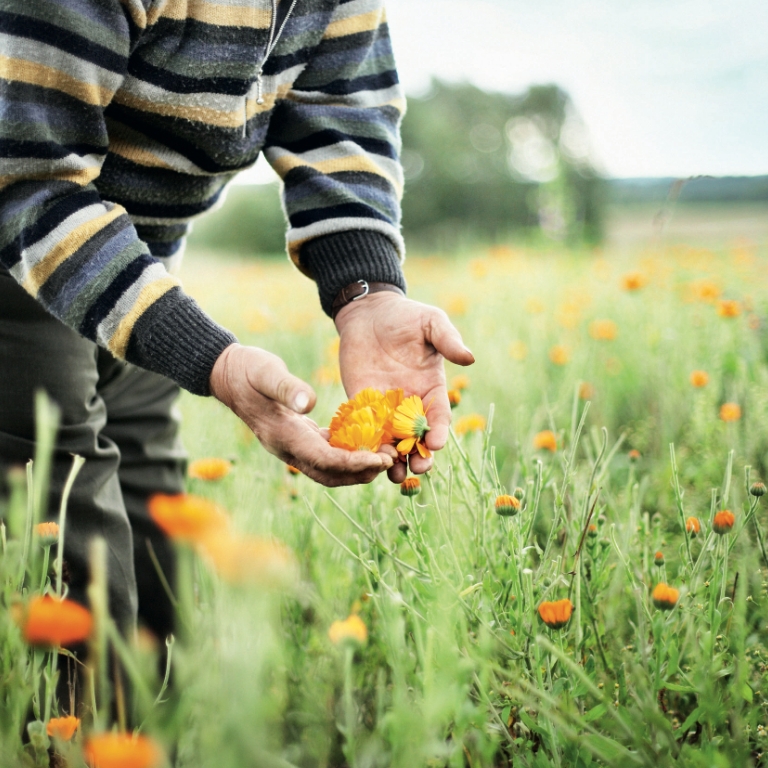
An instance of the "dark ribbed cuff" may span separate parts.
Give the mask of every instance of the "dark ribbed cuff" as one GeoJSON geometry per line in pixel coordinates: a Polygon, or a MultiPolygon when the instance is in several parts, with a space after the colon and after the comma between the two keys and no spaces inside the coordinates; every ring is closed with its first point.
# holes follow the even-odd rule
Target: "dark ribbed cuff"
{"type": "Polygon", "coordinates": [[[216,323],[204,312],[192,298],[176,287],[166,293],[149,307],[138,320],[133,329],[127,351],[126,361],[169,378],[194,395],[210,396],[209,379],[214,364],[225,348],[237,341],[233,334],[216,323]]]}
{"type": "Polygon", "coordinates": [[[384,282],[393,284],[405,292],[406,284],[400,265],[400,259],[392,241],[383,234],[369,230],[349,230],[312,239],[302,246],[300,257],[302,265],[316,281],[323,310],[330,316],[333,301],[342,288],[361,279],[370,282],[384,282]]]}

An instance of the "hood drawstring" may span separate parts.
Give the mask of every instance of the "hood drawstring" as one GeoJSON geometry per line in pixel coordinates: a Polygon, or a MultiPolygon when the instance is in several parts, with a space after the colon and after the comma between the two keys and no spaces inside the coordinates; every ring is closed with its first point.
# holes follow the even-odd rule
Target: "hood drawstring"
{"type": "MultiPolygon", "coordinates": [[[[256,75],[256,105],[264,105],[263,90],[263,69],[266,62],[276,46],[291,15],[298,1],[299,0],[292,0],[291,4],[279,29],[276,29],[278,10],[277,6],[278,0],[271,0],[271,16],[268,40],[263,57],[259,63],[256,75]]],[[[248,128],[247,99],[248,93],[246,92],[244,99],[244,112],[243,137],[246,137],[248,128]]]]}

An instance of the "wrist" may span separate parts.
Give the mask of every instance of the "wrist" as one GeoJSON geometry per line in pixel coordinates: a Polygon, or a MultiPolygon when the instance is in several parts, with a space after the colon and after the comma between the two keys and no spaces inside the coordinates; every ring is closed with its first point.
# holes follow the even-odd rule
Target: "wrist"
{"type": "Polygon", "coordinates": [[[368,281],[360,279],[343,287],[337,294],[331,306],[331,317],[335,320],[342,309],[354,302],[365,300],[370,295],[382,292],[389,292],[405,296],[404,291],[398,286],[391,283],[379,281],[368,281]]]}
{"type": "Polygon", "coordinates": [[[216,360],[210,374],[209,383],[209,388],[212,396],[229,407],[230,399],[228,395],[228,367],[230,358],[236,347],[242,346],[237,343],[233,343],[225,348],[216,360]]]}

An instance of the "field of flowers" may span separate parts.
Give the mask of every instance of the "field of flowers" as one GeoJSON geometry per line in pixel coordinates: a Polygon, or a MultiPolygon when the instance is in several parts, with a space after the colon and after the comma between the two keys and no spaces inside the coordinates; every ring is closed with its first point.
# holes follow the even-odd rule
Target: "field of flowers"
{"type": "MultiPolygon", "coordinates": [[[[768,518],[763,481],[768,477],[768,244],[741,240],[711,247],[663,245],[574,253],[561,248],[496,247],[459,255],[413,257],[407,265],[410,295],[446,309],[478,359],[474,368],[449,371],[455,402],[453,435],[429,474],[399,487],[380,478],[369,486],[326,490],[267,455],[243,426],[214,401],[184,397],[185,439],[192,459],[214,459],[190,464],[189,498],[156,498],[153,512],[179,540],[178,633],[173,639],[121,638],[104,612],[103,550],[94,546],[90,613],[41,594],[61,594],[59,543],[63,530],[36,529],[38,520],[59,519],[57,510],[45,511],[45,444],[29,477],[19,471],[2,532],[0,646],[0,765],[144,768],[351,767],[612,766],[768,766],[768,518]],[[90,648],[74,701],[56,697],[56,655],[83,638],[90,648]]],[[[339,383],[333,325],[320,314],[312,284],[283,262],[231,259],[193,252],[184,274],[186,288],[242,340],[281,354],[293,372],[312,382],[318,391],[317,422],[328,425],[345,396],[339,383]]]]}

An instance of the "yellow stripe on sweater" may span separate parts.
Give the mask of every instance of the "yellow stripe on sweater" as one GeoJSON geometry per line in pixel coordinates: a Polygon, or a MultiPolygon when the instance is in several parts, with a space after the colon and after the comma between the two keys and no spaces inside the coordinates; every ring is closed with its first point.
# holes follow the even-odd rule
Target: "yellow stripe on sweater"
{"type": "Polygon", "coordinates": [[[0,177],[0,190],[14,183],[21,181],[47,180],[64,181],[72,182],[81,186],[85,186],[99,176],[101,169],[99,164],[76,171],[61,172],[54,170],[47,173],[31,173],[5,174],[0,177]]]}
{"type": "Polygon", "coordinates": [[[354,16],[336,21],[329,24],[324,35],[324,39],[330,39],[372,30],[378,28],[380,24],[386,21],[386,15],[383,9],[377,9],[367,13],[354,16]]]}
{"type": "Polygon", "coordinates": [[[252,5],[236,6],[202,0],[168,0],[164,3],[160,3],[160,8],[156,11],[152,9],[148,15],[148,23],[150,24],[160,17],[183,21],[191,18],[200,22],[218,26],[245,27],[260,29],[265,29],[269,28],[272,11],[268,8],[256,8],[252,5]]]}
{"type": "Polygon", "coordinates": [[[25,60],[0,55],[0,77],[7,80],[23,82],[60,91],[91,105],[105,106],[111,101],[113,90],[97,85],[81,81],[66,73],[55,68],[25,60]]]}
{"type": "Polygon", "coordinates": [[[121,320],[115,332],[108,342],[108,348],[117,358],[124,359],[133,329],[137,321],[156,300],[180,283],[176,278],[169,276],[154,281],[145,286],[141,291],[130,311],[121,320]]]}
{"type": "Polygon", "coordinates": [[[350,171],[366,172],[385,178],[400,195],[402,186],[366,155],[352,155],[309,163],[294,155],[284,155],[271,160],[271,164],[280,177],[284,178],[289,171],[298,167],[310,167],[324,174],[329,174],[350,171]]]}
{"type": "Polygon", "coordinates": [[[123,157],[136,164],[148,167],[152,167],[161,168],[169,170],[176,170],[173,166],[151,151],[142,148],[122,139],[118,139],[110,142],[110,152],[123,157]]]}
{"type": "Polygon", "coordinates": [[[39,289],[60,265],[76,252],[91,238],[99,231],[121,215],[125,213],[125,209],[116,205],[113,209],[94,219],[88,220],[70,232],[51,249],[31,270],[25,281],[23,286],[31,295],[36,297],[39,289]]]}

